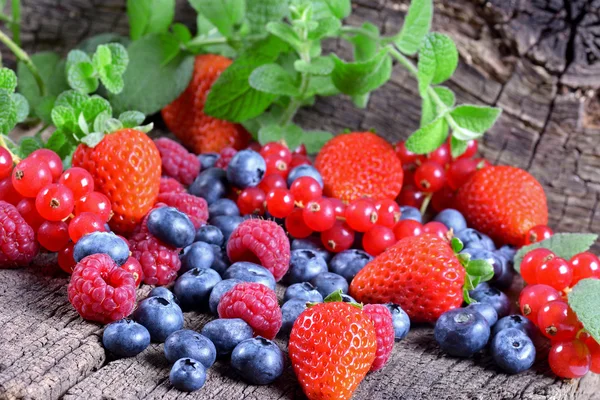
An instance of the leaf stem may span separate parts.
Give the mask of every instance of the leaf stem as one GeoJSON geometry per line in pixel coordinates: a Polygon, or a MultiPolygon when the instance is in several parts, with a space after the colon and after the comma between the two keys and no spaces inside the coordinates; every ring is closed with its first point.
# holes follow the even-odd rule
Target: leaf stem
{"type": "Polygon", "coordinates": [[[185,44],[185,47],[198,47],[206,45],[222,44],[227,43],[227,38],[223,37],[216,37],[212,38],[200,37],[202,36],[191,39],[191,40],[185,44]]]}
{"type": "Polygon", "coordinates": [[[424,215],[428,207],[433,195],[433,193],[428,193],[425,197],[421,206],[420,211],[421,214],[424,215]]]}
{"type": "Polygon", "coordinates": [[[14,42],[19,46],[21,46],[20,33],[21,13],[20,0],[12,0],[11,5],[11,9],[12,17],[10,22],[10,26],[14,42]]]}
{"type": "Polygon", "coordinates": [[[378,35],[368,30],[361,27],[347,26],[343,26],[340,28],[340,32],[344,33],[353,34],[359,34],[368,37],[369,39],[376,40],[381,40],[382,38],[378,35]]]}
{"type": "Polygon", "coordinates": [[[310,74],[306,73],[301,73],[301,84],[299,90],[300,93],[298,97],[291,98],[289,104],[283,112],[280,119],[279,124],[282,127],[287,125],[291,122],[295,115],[301,105],[301,101],[304,97],[308,88],[310,81],[310,74]]]}
{"type": "Polygon", "coordinates": [[[0,21],[4,22],[8,24],[12,24],[12,18],[2,13],[0,13],[0,21]]]}
{"type": "Polygon", "coordinates": [[[0,134],[0,147],[2,147],[6,149],[8,151],[12,158],[14,163],[17,164],[21,161],[20,157],[19,157],[11,151],[8,145],[5,140],[5,135],[0,134]]]}
{"type": "Polygon", "coordinates": [[[44,83],[38,70],[27,53],[16,43],[2,31],[0,31],[0,42],[4,43],[13,53],[17,58],[19,60],[25,64],[34,77],[40,90],[40,94],[43,98],[46,94],[46,88],[44,83]]]}

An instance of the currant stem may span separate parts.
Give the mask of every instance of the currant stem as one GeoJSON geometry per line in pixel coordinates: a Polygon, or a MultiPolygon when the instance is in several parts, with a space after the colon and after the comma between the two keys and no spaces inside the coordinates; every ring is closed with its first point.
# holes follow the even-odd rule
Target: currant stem
{"type": "Polygon", "coordinates": [[[427,209],[433,195],[433,193],[428,193],[424,199],[420,209],[421,214],[424,215],[427,209]]]}
{"type": "Polygon", "coordinates": [[[34,77],[38,86],[42,97],[46,96],[46,88],[42,78],[37,68],[34,64],[29,56],[22,48],[3,32],[0,30],[0,42],[4,43],[13,53],[19,61],[23,62],[32,74],[34,77]]]}
{"type": "Polygon", "coordinates": [[[6,149],[8,151],[12,158],[14,163],[17,164],[21,161],[21,158],[19,157],[11,151],[8,145],[5,140],[4,135],[1,135],[0,133],[0,147],[2,147],[6,149]]]}

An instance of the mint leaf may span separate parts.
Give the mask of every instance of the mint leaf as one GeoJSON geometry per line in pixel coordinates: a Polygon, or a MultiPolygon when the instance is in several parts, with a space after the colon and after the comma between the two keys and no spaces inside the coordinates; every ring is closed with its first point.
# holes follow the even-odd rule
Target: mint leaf
{"type": "Polygon", "coordinates": [[[189,42],[192,38],[193,37],[191,32],[190,29],[186,26],[180,23],[176,23],[171,28],[173,33],[181,43],[185,44],[189,42]]]}
{"type": "Polygon", "coordinates": [[[299,96],[299,90],[293,79],[282,67],[277,64],[266,64],[259,67],[252,72],[249,78],[250,86],[257,90],[268,93],[293,97],[299,96]]]}
{"type": "Polygon", "coordinates": [[[66,143],[67,139],[64,133],[60,129],[56,129],[48,139],[46,143],[45,147],[57,153],[59,153],[61,149],[66,143]]]}
{"type": "Polygon", "coordinates": [[[75,49],[70,51],[67,56],[66,65],[66,70],[68,71],[72,67],[80,63],[92,63],[92,60],[88,54],[80,50],[75,49]]]}
{"type": "Polygon", "coordinates": [[[0,89],[0,134],[8,135],[9,132],[13,129],[17,122],[17,112],[15,104],[12,99],[12,93],[5,89],[0,89]]]}
{"type": "Polygon", "coordinates": [[[552,251],[557,256],[568,260],[577,254],[588,250],[595,242],[598,238],[598,234],[586,233],[556,233],[548,239],[523,247],[515,254],[514,261],[514,266],[517,271],[520,272],[520,264],[525,255],[530,251],[537,248],[546,248],[552,251]]]}
{"type": "Polygon", "coordinates": [[[6,90],[11,93],[13,93],[17,86],[17,77],[14,71],[10,69],[6,68],[0,68],[0,88],[6,90]]]}
{"type": "Polygon", "coordinates": [[[438,117],[433,121],[419,129],[415,132],[407,139],[406,144],[407,149],[417,154],[426,154],[431,152],[443,144],[448,135],[446,122],[443,117],[438,117]]]}
{"type": "Polygon", "coordinates": [[[454,107],[455,103],[455,96],[454,92],[450,89],[444,86],[438,86],[433,88],[433,89],[447,107],[450,108],[454,107]]]}
{"type": "Polygon", "coordinates": [[[253,0],[246,2],[246,19],[248,22],[250,32],[255,33],[263,33],[265,28],[266,24],[272,21],[279,21],[288,14],[288,0],[253,0]]]}
{"type": "Polygon", "coordinates": [[[412,0],[401,31],[396,35],[395,40],[396,45],[401,52],[410,55],[416,54],[420,47],[431,26],[433,11],[433,4],[432,0],[412,0]]]}
{"type": "Polygon", "coordinates": [[[55,106],[58,106],[70,108],[78,112],[88,100],[90,98],[84,94],[74,90],[69,90],[60,94],[56,100],[55,106]]]}
{"type": "Polygon", "coordinates": [[[13,102],[15,106],[16,114],[16,119],[17,123],[23,122],[28,117],[30,110],[29,105],[25,97],[19,93],[12,93],[11,96],[13,102]]]}
{"type": "Polygon", "coordinates": [[[266,29],[268,32],[276,36],[296,49],[301,49],[302,45],[301,41],[296,32],[291,26],[285,23],[281,22],[271,22],[267,24],[266,29]]]}
{"type": "Polygon", "coordinates": [[[71,64],[67,72],[67,77],[70,87],[83,93],[91,93],[96,91],[99,85],[99,81],[95,74],[94,66],[89,62],[78,62],[80,63],[71,64]]]}
{"type": "Polygon", "coordinates": [[[322,38],[335,36],[338,32],[341,26],[341,22],[337,18],[333,17],[329,17],[318,21],[316,21],[318,25],[308,33],[308,40],[321,40],[322,38]]]}
{"type": "MultiPolygon", "coordinates": [[[[370,59],[374,57],[378,52],[380,47],[379,40],[374,40],[370,37],[362,34],[357,34],[352,37],[349,41],[353,44],[354,54],[354,59],[357,61],[365,61],[370,59]]],[[[365,30],[370,32],[378,37],[379,37],[379,31],[378,27],[371,23],[367,22],[360,26],[365,30]]]]}
{"type": "Polygon", "coordinates": [[[283,134],[282,138],[289,149],[294,149],[299,146],[302,142],[304,135],[303,129],[298,126],[294,124],[290,124],[282,128],[283,134]]]}
{"type": "Polygon", "coordinates": [[[207,19],[218,29],[220,33],[227,37],[232,35],[236,26],[242,21],[245,11],[245,0],[190,0],[190,2],[197,12],[203,15],[207,19]]]}
{"type": "Polygon", "coordinates": [[[322,131],[305,131],[305,132],[302,138],[302,142],[305,146],[308,154],[317,154],[320,150],[333,136],[330,132],[322,131]]]}
{"type": "Polygon", "coordinates": [[[55,106],[52,111],[51,116],[53,124],[59,129],[68,132],[72,133],[78,131],[77,118],[73,109],[73,108],[62,106],[55,106]]]}
{"type": "Polygon", "coordinates": [[[450,145],[451,150],[451,154],[453,158],[456,158],[463,154],[467,149],[468,145],[468,141],[458,139],[452,135],[450,145]]]}
{"type": "Polygon", "coordinates": [[[40,139],[33,137],[25,137],[20,140],[19,146],[19,156],[23,158],[28,156],[35,151],[42,148],[42,143],[40,139]]]}
{"type": "Polygon", "coordinates": [[[333,70],[335,65],[333,61],[330,57],[319,57],[312,60],[308,63],[304,60],[299,59],[294,62],[294,69],[299,72],[303,73],[307,73],[315,75],[326,75],[330,74],[333,70]]]}
{"type": "Polygon", "coordinates": [[[275,125],[269,125],[263,127],[259,129],[258,134],[258,139],[259,143],[264,144],[271,142],[277,142],[281,140],[283,136],[283,130],[281,126],[275,125]]]}
{"type": "Polygon", "coordinates": [[[99,96],[95,95],[86,100],[79,111],[84,115],[85,120],[91,125],[97,116],[104,112],[109,113],[107,114],[112,115],[112,108],[109,102],[105,99],[99,96]]]}
{"type": "Polygon", "coordinates": [[[127,13],[129,20],[131,40],[137,40],[146,35],[152,33],[159,33],[166,32],[173,21],[175,10],[175,0],[127,0],[127,13]]]}
{"type": "MultiPolygon", "coordinates": [[[[501,113],[501,109],[493,107],[469,105],[461,105],[452,110],[450,114],[459,127],[478,134],[482,134],[492,127],[501,113]]],[[[457,138],[467,140],[472,137],[464,138],[457,136],[457,138]]]]}
{"type": "Polygon", "coordinates": [[[568,294],[568,304],[575,313],[578,319],[589,334],[593,337],[595,341],[600,343],[600,280],[591,278],[589,279],[584,279],[577,283],[568,294]]]}
{"type": "Polygon", "coordinates": [[[430,33],[425,39],[419,55],[418,66],[418,76],[419,90],[422,96],[431,83],[437,84],[444,81],[451,77],[457,67],[458,59],[458,53],[455,44],[448,36],[438,33],[430,33]]]}
{"type": "Polygon", "coordinates": [[[312,96],[316,95],[325,96],[330,96],[339,94],[340,92],[333,83],[331,75],[325,76],[315,76],[311,77],[308,88],[307,92],[307,96],[312,96]]]}
{"type": "Polygon", "coordinates": [[[351,0],[324,0],[332,15],[339,19],[343,19],[350,15],[351,11],[351,0]]]}
{"type": "Polygon", "coordinates": [[[391,59],[384,48],[378,52],[376,56],[369,60],[360,62],[347,63],[337,57],[335,54],[332,56],[335,63],[335,67],[332,73],[332,80],[334,84],[341,92],[351,95],[358,95],[365,94],[377,88],[385,83],[390,78],[392,65],[391,59]]]}
{"type": "Polygon", "coordinates": [[[118,119],[123,123],[124,128],[131,128],[139,126],[143,123],[145,119],[145,115],[138,111],[126,111],[120,115],[118,119]]]}
{"type": "Polygon", "coordinates": [[[428,92],[424,92],[421,96],[422,99],[421,104],[421,117],[420,126],[423,127],[431,122],[435,119],[436,115],[435,109],[435,105],[428,92]]]}
{"type": "Polygon", "coordinates": [[[103,45],[98,46],[97,50],[93,58],[93,63],[102,82],[108,91],[114,94],[118,94],[123,90],[124,82],[122,76],[126,70],[129,62],[129,57],[127,51],[122,45],[114,43],[103,45]]]}

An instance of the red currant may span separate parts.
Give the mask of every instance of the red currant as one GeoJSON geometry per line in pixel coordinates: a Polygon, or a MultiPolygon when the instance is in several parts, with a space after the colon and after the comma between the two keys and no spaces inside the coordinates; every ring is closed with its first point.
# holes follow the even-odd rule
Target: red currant
{"type": "Polygon", "coordinates": [[[409,164],[414,163],[417,161],[418,155],[412,152],[406,148],[405,143],[406,142],[401,141],[396,144],[395,149],[397,155],[400,159],[403,165],[404,164],[409,164]]]}
{"type": "Polygon", "coordinates": [[[84,212],[90,212],[99,215],[106,223],[110,220],[112,213],[111,203],[107,196],[99,192],[92,192],[80,198],[75,204],[74,214],[78,215],[84,212]]]}
{"type": "Polygon", "coordinates": [[[527,245],[538,242],[542,241],[549,238],[553,235],[553,231],[547,226],[543,225],[538,225],[531,228],[527,233],[525,237],[524,244],[527,245]]]}
{"type": "Polygon", "coordinates": [[[288,163],[281,158],[277,155],[271,155],[266,157],[265,156],[266,170],[265,175],[278,174],[285,178],[287,178],[289,171],[288,163]]]}
{"type": "Polygon", "coordinates": [[[243,215],[253,214],[258,215],[263,215],[265,211],[265,206],[266,196],[264,192],[260,189],[256,187],[250,187],[243,190],[239,195],[237,199],[237,203],[240,213],[243,215]]]}
{"type": "Polygon", "coordinates": [[[47,164],[51,172],[54,182],[56,182],[62,174],[63,170],[62,160],[60,158],[54,151],[47,149],[38,149],[30,154],[28,158],[35,159],[43,162],[47,164]]]}
{"type": "Polygon", "coordinates": [[[375,201],[374,205],[377,212],[377,224],[383,226],[390,228],[393,228],[400,219],[401,214],[399,205],[393,200],[389,199],[383,199],[375,201]]]}
{"type": "Polygon", "coordinates": [[[0,200],[5,201],[11,204],[16,206],[20,201],[23,197],[16,191],[12,183],[12,178],[8,177],[0,181],[0,200]]]}
{"type": "Polygon", "coordinates": [[[550,260],[555,257],[554,253],[549,250],[545,248],[538,248],[530,251],[526,254],[521,262],[520,268],[520,272],[522,277],[527,284],[538,284],[536,272],[538,266],[550,260]]]}
{"type": "Polygon", "coordinates": [[[346,206],[342,201],[336,198],[329,198],[329,199],[332,203],[334,205],[334,209],[336,218],[341,219],[345,218],[345,214],[346,206]]]}
{"type": "Polygon", "coordinates": [[[521,313],[536,325],[538,321],[537,318],[539,310],[549,302],[560,299],[560,294],[557,290],[550,286],[542,284],[527,285],[521,292],[519,298],[519,304],[521,313]]]}
{"type": "Polygon", "coordinates": [[[29,226],[33,228],[36,232],[45,220],[38,212],[35,205],[35,199],[29,198],[24,198],[18,203],[16,207],[18,211],[29,226]]]}
{"type": "Polygon", "coordinates": [[[358,232],[366,232],[376,224],[378,219],[377,211],[374,204],[368,199],[361,198],[353,200],[346,208],[345,213],[346,221],[351,228],[358,232]]]}
{"type": "Polygon", "coordinates": [[[77,200],[94,191],[94,183],[92,175],[85,169],[77,167],[72,167],[63,173],[59,180],[60,183],[68,187],[73,193],[75,200],[77,200]]]}
{"type": "Polygon", "coordinates": [[[314,231],[306,225],[304,221],[303,213],[303,209],[299,208],[295,208],[285,220],[285,225],[286,229],[291,236],[299,239],[309,237],[314,231]]]}
{"type": "Polygon", "coordinates": [[[446,185],[440,190],[434,193],[431,200],[431,205],[436,212],[440,212],[448,208],[453,208],[455,200],[455,191],[454,191],[446,185]]]}
{"type": "Polygon", "coordinates": [[[473,139],[472,139],[467,142],[467,146],[466,150],[462,155],[457,158],[462,159],[472,158],[477,152],[478,148],[478,144],[477,140],[473,139]]]}
{"type": "Polygon", "coordinates": [[[299,146],[295,148],[292,152],[292,156],[297,154],[298,155],[302,155],[306,156],[307,154],[307,150],[304,144],[300,144],[299,146]]]}
{"type": "Polygon", "coordinates": [[[536,279],[538,283],[550,286],[558,290],[562,290],[570,286],[571,284],[573,274],[571,266],[569,265],[567,261],[559,257],[555,257],[539,265],[536,270],[536,279]]]}
{"type": "Polygon", "coordinates": [[[587,346],[590,352],[591,358],[590,371],[597,374],[600,373],[600,345],[595,341],[593,337],[589,336],[583,341],[587,346]]]}
{"type": "Polygon", "coordinates": [[[138,288],[143,278],[143,270],[141,265],[137,259],[131,256],[130,256],[122,266],[121,264],[121,268],[131,273],[135,280],[135,284],[138,288]]]}
{"type": "Polygon", "coordinates": [[[453,189],[457,190],[465,184],[469,179],[477,170],[477,161],[470,159],[458,159],[450,164],[447,173],[447,178],[448,186],[453,189]]]}
{"type": "Polygon", "coordinates": [[[435,221],[431,221],[423,225],[423,232],[426,233],[432,234],[444,240],[448,240],[448,229],[443,223],[435,221]]]}
{"type": "Polygon", "coordinates": [[[294,154],[293,153],[291,162],[289,164],[289,169],[290,171],[296,167],[302,165],[310,165],[312,164],[310,160],[307,156],[298,154],[294,154]]]}
{"type": "Polygon", "coordinates": [[[355,238],[355,233],[347,224],[341,221],[336,221],[333,227],[321,233],[321,241],[326,249],[331,252],[338,253],[351,248],[355,238]]]}
{"type": "Polygon", "coordinates": [[[556,300],[548,303],[539,310],[537,318],[538,322],[538,326],[543,335],[554,341],[563,341],[575,339],[578,332],[582,329],[582,325],[578,320],[576,315],[565,301],[561,300],[556,300]]]}
{"type": "Polygon", "coordinates": [[[291,162],[292,154],[288,148],[284,145],[280,143],[276,142],[271,142],[264,145],[260,151],[260,155],[266,160],[267,157],[274,156],[284,161],[286,164],[291,162]]]}
{"type": "Polygon", "coordinates": [[[37,232],[37,241],[46,249],[53,252],[57,252],[65,247],[70,241],[68,230],[68,225],[62,221],[47,221],[42,224],[37,232]]]}
{"type": "Polygon", "coordinates": [[[585,343],[580,340],[572,340],[574,341],[556,342],[549,351],[548,360],[551,370],[559,377],[569,379],[580,378],[587,374],[590,368],[591,362],[591,355],[589,350],[585,343]]]}
{"type": "Polygon", "coordinates": [[[42,217],[50,221],[60,221],[68,217],[72,212],[74,208],[74,201],[72,191],[64,185],[60,184],[50,184],[42,189],[38,194],[36,198],[36,209],[42,217]]]}
{"type": "Polygon", "coordinates": [[[0,147],[0,181],[10,176],[11,172],[13,168],[13,160],[11,155],[9,151],[4,147],[0,147]]]}
{"type": "Polygon", "coordinates": [[[72,243],[67,244],[63,249],[58,252],[58,263],[60,268],[67,273],[71,274],[73,270],[77,263],[74,259],[73,253],[74,249],[74,243],[70,242],[72,243]]]}
{"type": "Polygon", "coordinates": [[[314,231],[321,232],[332,228],[336,221],[334,207],[330,200],[325,198],[310,201],[303,210],[303,216],[305,224],[314,231]]]}
{"type": "Polygon", "coordinates": [[[308,176],[304,176],[296,179],[291,185],[290,190],[296,202],[301,206],[307,205],[310,201],[317,200],[322,197],[322,189],[320,185],[314,178],[308,176]]]}
{"type": "Polygon", "coordinates": [[[595,278],[600,279],[600,262],[599,258],[595,255],[589,252],[584,252],[573,256],[569,262],[573,271],[573,276],[571,284],[573,286],[583,279],[588,278],[595,278]]]}
{"type": "Polygon", "coordinates": [[[69,235],[72,241],[75,243],[83,236],[87,234],[99,231],[106,231],[105,224],[100,216],[89,212],[84,212],[77,216],[72,219],[69,224],[68,229],[69,235]]]}
{"type": "Polygon", "coordinates": [[[278,174],[272,174],[264,177],[258,186],[259,189],[263,190],[263,192],[268,193],[272,190],[277,189],[287,189],[287,184],[285,178],[278,174]]]}
{"type": "Polygon", "coordinates": [[[397,199],[399,205],[404,206],[409,206],[417,208],[420,208],[423,202],[425,196],[424,193],[417,189],[413,184],[407,184],[403,186],[401,191],[397,199]]]}
{"type": "Polygon", "coordinates": [[[285,189],[275,189],[268,193],[266,200],[266,204],[268,212],[275,218],[284,218],[288,216],[293,211],[294,207],[294,197],[289,190],[285,189]]]}
{"type": "Polygon", "coordinates": [[[416,187],[422,191],[430,193],[436,192],[442,188],[446,182],[446,173],[443,167],[439,164],[428,160],[416,169],[414,179],[416,187]]]}
{"type": "Polygon", "coordinates": [[[376,225],[365,233],[362,240],[363,247],[366,252],[373,256],[376,256],[382,253],[388,248],[394,245],[397,241],[393,230],[384,226],[376,225]]]}
{"type": "Polygon", "coordinates": [[[439,164],[440,165],[444,166],[449,163],[450,163],[451,159],[450,147],[448,143],[444,143],[434,151],[428,154],[428,159],[439,164]]]}
{"type": "Polygon", "coordinates": [[[12,177],[12,182],[16,191],[25,197],[35,197],[40,190],[46,186],[52,183],[52,175],[50,169],[46,163],[38,159],[26,158],[19,163],[13,170],[12,177]]]}
{"type": "Polygon", "coordinates": [[[409,219],[399,221],[393,229],[394,234],[397,240],[403,239],[407,237],[420,236],[423,232],[423,225],[417,221],[409,219]]]}

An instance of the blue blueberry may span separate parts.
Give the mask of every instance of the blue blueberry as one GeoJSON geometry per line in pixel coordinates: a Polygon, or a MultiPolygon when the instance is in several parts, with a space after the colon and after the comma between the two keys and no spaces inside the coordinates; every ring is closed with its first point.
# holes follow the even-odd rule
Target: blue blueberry
{"type": "Polygon", "coordinates": [[[83,236],[75,245],[73,251],[73,258],[78,262],[89,255],[101,253],[109,255],[120,267],[129,258],[130,250],[128,245],[123,239],[112,233],[106,232],[95,232],[83,236]]]}
{"type": "Polygon", "coordinates": [[[257,186],[261,181],[266,171],[266,164],[264,159],[259,153],[249,149],[245,149],[237,152],[230,161],[227,168],[227,177],[231,185],[240,189],[257,186]]]}
{"type": "Polygon", "coordinates": [[[189,217],[174,207],[163,207],[152,210],[149,214],[147,220],[147,226],[150,233],[157,238],[166,244],[178,248],[183,248],[193,243],[195,236],[195,229],[189,217]]]}
{"type": "Polygon", "coordinates": [[[503,330],[513,328],[520,330],[531,338],[535,338],[537,335],[537,328],[530,320],[523,316],[518,314],[502,317],[494,326],[492,332],[492,336],[496,335],[503,330]]]}
{"type": "Polygon", "coordinates": [[[170,382],[176,389],[187,392],[192,392],[201,388],[204,384],[206,380],[206,370],[202,363],[196,360],[189,358],[182,358],[175,362],[170,372],[169,378],[170,382]]]}
{"type": "Polygon", "coordinates": [[[288,175],[287,179],[287,183],[288,187],[291,187],[292,183],[297,179],[304,176],[308,176],[314,178],[320,185],[322,187],[324,186],[322,177],[318,170],[314,166],[303,164],[305,165],[300,165],[291,170],[288,175]]]}
{"type": "Polygon", "coordinates": [[[401,213],[400,220],[404,220],[409,219],[414,220],[420,223],[424,222],[423,221],[422,215],[420,212],[420,210],[414,207],[410,206],[402,206],[400,207],[401,213]]]}
{"type": "Polygon", "coordinates": [[[208,299],[212,289],[221,279],[220,275],[213,269],[201,269],[195,268],[180,276],[175,283],[174,288],[174,292],[179,300],[182,309],[187,310],[204,310],[208,305],[208,299]]]}
{"type": "Polygon", "coordinates": [[[345,250],[335,255],[330,261],[329,266],[330,271],[342,276],[349,282],[351,282],[358,272],[369,262],[374,258],[364,251],[355,249],[348,249],[350,250],[345,250]]]}
{"type": "Polygon", "coordinates": [[[228,356],[240,342],[253,337],[253,329],[244,321],[241,319],[235,318],[233,319],[217,319],[209,322],[201,329],[201,334],[211,340],[215,346],[218,356],[228,356]]]}
{"type": "Polygon", "coordinates": [[[475,248],[469,247],[462,250],[460,254],[469,254],[471,260],[483,260],[488,262],[493,268],[494,272],[494,276],[492,279],[492,281],[504,274],[507,268],[506,261],[503,257],[498,257],[494,252],[480,248],[475,248]]]}
{"type": "Polygon", "coordinates": [[[188,192],[196,196],[204,198],[207,202],[209,206],[218,200],[226,196],[228,191],[228,183],[226,173],[223,169],[212,167],[201,172],[188,189],[188,192]]]}
{"type": "Polygon", "coordinates": [[[170,290],[165,287],[160,286],[153,288],[148,295],[148,299],[150,297],[162,297],[170,301],[172,301],[178,304],[179,303],[176,297],[171,290],[170,290]]]}
{"type": "Polygon", "coordinates": [[[269,384],[282,375],[284,368],[284,358],[283,354],[277,345],[271,341],[261,337],[248,339],[238,344],[233,351],[231,357],[231,365],[240,375],[244,381],[256,385],[265,385],[269,384]]]}
{"type": "Polygon", "coordinates": [[[504,245],[497,250],[496,253],[503,256],[511,265],[513,262],[514,257],[517,251],[515,248],[509,245],[504,245]]]}
{"type": "Polygon", "coordinates": [[[513,268],[511,264],[509,264],[506,260],[501,257],[498,257],[503,260],[503,267],[501,271],[490,280],[490,284],[497,288],[502,290],[506,290],[510,288],[514,280],[515,273],[513,268]]]}
{"type": "Polygon", "coordinates": [[[201,166],[201,170],[204,170],[213,167],[218,159],[220,158],[220,154],[218,153],[211,152],[207,153],[204,153],[197,156],[200,162],[201,166]]]}
{"type": "Polygon", "coordinates": [[[455,237],[461,240],[465,248],[479,248],[491,251],[493,251],[496,249],[494,243],[490,237],[471,228],[467,228],[457,232],[455,232],[455,237]]]}
{"type": "Polygon", "coordinates": [[[140,353],[148,347],[150,343],[150,334],[146,328],[142,325],[129,319],[124,319],[108,324],[105,328],[102,339],[103,345],[109,352],[119,357],[133,357],[140,353]]]}
{"type": "Polygon", "coordinates": [[[398,341],[404,339],[408,335],[410,328],[410,319],[408,315],[399,305],[391,303],[384,304],[388,309],[392,315],[392,319],[395,333],[395,340],[398,341]]]}
{"type": "Polygon", "coordinates": [[[164,344],[164,352],[166,357],[169,362],[173,363],[179,359],[184,358],[191,358],[202,363],[205,368],[210,368],[216,360],[216,350],[214,344],[206,337],[192,330],[183,329],[174,332],[167,337],[164,344]]]}
{"type": "Polygon", "coordinates": [[[132,315],[133,319],[147,328],[150,334],[152,342],[163,342],[173,332],[183,328],[184,318],[181,308],[174,302],[162,297],[149,297],[139,303],[132,315]]]}
{"type": "Polygon", "coordinates": [[[260,283],[268,287],[273,290],[275,290],[276,283],[273,274],[268,270],[260,265],[250,262],[241,261],[243,262],[236,262],[226,269],[223,275],[223,279],[238,279],[244,282],[251,282],[260,283]]]}
{"type": "Polygon", "coordinates": [[[311,302],[318,303],[323,302],[323,296],[319,292],[313,285],[308,282],[304,282],[302,283],[297,283],[293,284],[286,288],[283,300],[285,302],[292,299],[296,299],[301,300],[305,302],[311,302]]]}
{"type": "Polygon", "coordinates": [[[313,250],[318,254],[327,262],[329,262],[332,256],[324,247],[321,241],[320,237],[312,236],[302,239],[296,239],[292,240],[290,248],[293,250],[313,250]]]}
{"type": "Polygon", "coordinates": [[[310,281],[316,288],[321,294],[324,298],[333,292],[339,290],[343,293],[347,293],[349,288],[348,283],[346,279],[340,275],[330,272],[323,272],[315,277],[310,281]]]}
{"type": "Polygon", "coordinates": [[[202,242],[219,246],[222,246],[224,243],[224,235],[218,227],[210,225],[205,225],[201,227],[196,231],[195,240],[197,242],[202,242]]]}
{"type": "Polygon", "coordinates": [[[212,313],[216,315],[218,314],[218,305],[223,295],[230,290],[236,285],[243,282],[238,279],[224,279],[216,284],[213,288],[210,294],[209,299],[209,308],[212,313]]]}
{"type": "Polygon", "coordinates": [[[304,249],[299,250],[291,250],[290,267],[283,279],[285,283],[289,284],[305,282],[309,281],[318,275],[327,271],[327,263],[318,253],[312,250],[304,249]]]}
{"type": "Polygon", "coordinates": [[[236,203],[232,200],[227,198],[223,198],[215,201],[209,207],[209,213],[210,217],[225,216],[240,216],[239,208],[236,203]]]}
{"type": "Polygon", "coordinates": [[[289,335],[292,329],[294,323],[299,316],[303,311],[307,309],[307,301],[300,299],[292,299],[287,301],[281,306],[282,318],[282,325],[280,329],[280,333],[284,335],[289,335]]]}
{"type": "Polygon", "coordinates": [[[230,263],[226,253],[222,247],[215,245],[211,245],[212,251],[213,249],[214,260],[211,268],[218,272],[221,275],[223,275],[226,269],[229,267],[230,263]]]}
{"type": "Polygon", "coordinates": [[[211,268],[215,259],[213,250],[210,244],[203,242],[196,242],[183,249],[183,253],[180,255],[181,265],[181,272],[186,272],[194,268],[205,269],[211,268]]]}
{"type": "Polygon", "coordinates": [[[341,294],[342,300],[342,302],[349,303],[358,303],[354,298],[349,295],[345,293],[343,293],[341,294]]]}
{"type": "Polygon", "coordinates": [[[453,229],[454,232],[458,232],[463,230],[467,228],[467,224],[466,220],[462,214],[458,211],[454,209],[447,209],[440,211],[433,220],[444,224],[448,229],[453,229]]]}
{"type": "Polygon", "coordinates": [[[498,318],[502,318],[509,314],[510,310],[510,301],[508,297],[504,293],[499,290],[488,285],[483,286],[479,285],[474,290],[469,292],[470,297],[480,303],[486,303],[492,305],[497,312],[498,318]]]}
{"type": "Polygon", "coordinates": [[[515,374],[525,371],[532,367],[536,357],[536,349],[531,339],[519,329],[513,328],[507,328],[499,332],[493,339],[490,346],[492,356],[497,365],[503,370],[508,373],[515,374]]]}
{"type": "Polygon", "coordinates": [[[467,309],[471,309],[481,314],[487,321],[489,326],[492,327],[495,325],[498,320],[498,315],[495,309],[492,305],[485,303],[472,303],[465,308],[467,309]]]}
{"type": "Polygon", "coordinates": [[[222,215],[220,216],[211,217],[209,221],[210,224],[215,226],[220,229],[223,234],[225,243],[229,240],[229,238],[232,233],[244,220],[244,218],[237,216],[228,216],[222,215]]]}
{"type": "Polygon", "coordinates": [[[447,312],[441,315],[436,324],[434,330],[434,335],[435,339],[444,351],[453,356],[460,357],[469,357],[481,350],[486,346],[490,336],[490,329],[488,324],[484,317],[479,313],[473,310],[459,308],[447,312]]]}

